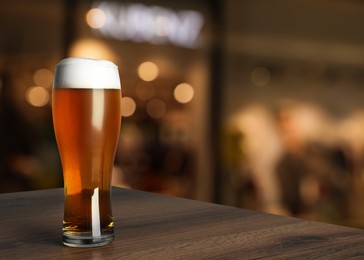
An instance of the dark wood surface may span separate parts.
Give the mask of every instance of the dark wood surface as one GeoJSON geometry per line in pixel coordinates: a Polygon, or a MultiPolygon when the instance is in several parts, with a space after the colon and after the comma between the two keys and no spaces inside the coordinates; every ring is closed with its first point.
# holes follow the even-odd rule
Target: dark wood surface
{"type": "Polygon", "coordinates": [[[256,212],[242,209],[130,190],[113,188],[113,213],[115,221],[115,239],[110,246],[88,249],[81,249],[64,247],[61,242],[61,232],[63,212],[63,189],[56,189],[4,194],[0,195],[0,259],[220,259],[293,258],[333,258],[346,259],[350,257],[364,258],[364,231],[357,229],[256,212]]]}

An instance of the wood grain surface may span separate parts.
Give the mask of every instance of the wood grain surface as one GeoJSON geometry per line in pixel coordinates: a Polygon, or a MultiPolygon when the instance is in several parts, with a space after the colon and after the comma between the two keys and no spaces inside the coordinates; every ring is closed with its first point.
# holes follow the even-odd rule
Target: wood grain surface
{"type": "Polygon", "coordinates": [[[273,215],[213,204],[125,189],[113,188],[113,213],[115,221],[115,239],[112,244],[104,247],[87,249],[70,248],[62,246],[61,235],[63,212],[63,189],[56,189],[4,194],[0,195],[0,259],[255,259],[260,258],[279,259],[316,258],[335,259],[346,259],[350,257],[364,258],[364,231],[357,229],[273,215]]]}

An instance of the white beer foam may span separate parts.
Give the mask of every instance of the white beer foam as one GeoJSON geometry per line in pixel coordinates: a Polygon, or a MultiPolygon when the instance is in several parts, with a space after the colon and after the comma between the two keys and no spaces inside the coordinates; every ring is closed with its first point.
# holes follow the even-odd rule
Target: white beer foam
{"type": "Polygon", "coordinates": [[[115,64],[110,61],[87,58],[72,57],[64,59],[57,64],[54,78],[53,87],[56,88],[67,88],[88,89],[92,88],[101,89],[121,89],[118,68],[115,64]]]}

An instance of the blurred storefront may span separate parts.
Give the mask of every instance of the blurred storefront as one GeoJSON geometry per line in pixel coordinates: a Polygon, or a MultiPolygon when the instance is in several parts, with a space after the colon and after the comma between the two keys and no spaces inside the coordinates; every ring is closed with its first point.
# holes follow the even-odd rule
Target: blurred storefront
{"type": "Polygon", "coordinates": [[[168,1],[164,0],[120,1],[2,0],[0,6],[0,192],[6,192],[62,186],[62,173],[53,131],[51,113],[51,88],[54,69],[57,62],[67,56],[79,56],[112,60],[119,66],[123,95],[122,104],[123,122],[113,176],[113,185],[215,202],[258,210],[356,226],[364,226],[364,189],[363,167],[364,127],[364,37],[358,33],[363,22],[364,4],[358,1],[249,0],[239,1],[230,0],[168,1]]]}
{"type": "Polygon", "coordinates": [[[187,197],[198,197],[209,201],[209,192],[202,189],[196,194],[196,182],[202,181],[197,172],[208,173],[206,147],[207,104],[209,73],[208,69],[209,51],[209,10],[206,2],[185,1],[181,4],[164,1],[35,1],[1,1],[2,38],[1,43],[1,97],[2,101],[1,118],[2,152],[1,156],[2,192],[50,187],[62,185],[62,176],[52,128],[51,115],[51,88],[54,69],[57,62],[68,55],[113,60],[119,67],[123,93],[122,105],[123,124],[113,177],[114,185],[187,197]]]}

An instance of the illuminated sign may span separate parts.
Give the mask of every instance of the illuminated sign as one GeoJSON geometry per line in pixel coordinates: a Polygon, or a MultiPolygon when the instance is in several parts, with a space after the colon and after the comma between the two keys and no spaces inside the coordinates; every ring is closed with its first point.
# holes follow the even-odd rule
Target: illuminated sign
{"type": "Polygon", "coordinates": [[[203,16],[199,12],[191,10],[185,10],[175,11],[169,8],[157,6],[148,6],[141,4],[127,4],[123,5],[118,3],[106,2],[101,2],[93,5],[93,12],[89,13],[91,17],[87,18],[89,24],[94,30],[99,32],[101,35],[121,40],[129,40],[137,42],[148,42],[154,44],[161,44],[170,43],[179,46],[190,48],[198,47],[199,41],[199,37],[204,21],[203,16]],[[90,24],[97,22],[95,27],[90,24]]]}

